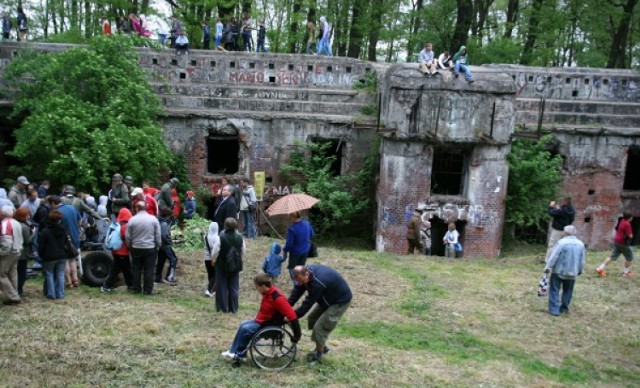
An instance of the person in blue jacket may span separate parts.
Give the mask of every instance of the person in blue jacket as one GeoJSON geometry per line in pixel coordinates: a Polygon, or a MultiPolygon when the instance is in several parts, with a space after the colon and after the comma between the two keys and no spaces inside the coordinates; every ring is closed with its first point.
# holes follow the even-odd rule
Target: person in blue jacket
{"type": "Polygon", "coordinates": [[[295,212],[289,215],[292,222],[287,231],[285,245],[283,249],[285,259],[289,258],[287,267],[289,271],[291,278],[295,286],[295,281],[293,275],[293,268],[297,266],[304,266],[311,246],[311,239],[314,235],[313,229],[309,221],[303,220],[300,212],[295,212]]]}
{"type": "Polygon", "coordinates": [[[281,273],[281,265],[286,259],[280,254],[282,250],[281,246],[276,242],[272,242],[269,255],[264,259],[262,268],[264,272],[270,276],[272,280],[276,280],[281,273]]]}

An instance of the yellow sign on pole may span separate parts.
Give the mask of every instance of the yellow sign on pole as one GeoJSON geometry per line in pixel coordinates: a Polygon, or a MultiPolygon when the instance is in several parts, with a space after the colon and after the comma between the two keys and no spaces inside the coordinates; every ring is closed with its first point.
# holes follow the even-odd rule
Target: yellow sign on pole
{"type": "Polygon", "coordinates": [[[254,188],[257,200],[258,201],[262,201],[264,193],[265,187],[265,172],[263,171],[257,171],[259,172],[254,172],[254,188]]]}

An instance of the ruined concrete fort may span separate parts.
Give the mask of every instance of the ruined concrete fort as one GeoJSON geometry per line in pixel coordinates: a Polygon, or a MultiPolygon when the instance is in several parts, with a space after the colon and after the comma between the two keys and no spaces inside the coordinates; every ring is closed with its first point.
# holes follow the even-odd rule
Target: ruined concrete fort
{"type": "MultiPolygon", "coordinates": [[[[467,256],[490,257],[499,256],[505,216],[505,198],[509,173],[506,158],[514,136],[539,136],[542,130],[556,138],[554,152],[562,156],[563,191],[572,196],[577,213],[574,225],[589,248],[607,249],[616,223],[623,210],[640,216],[640,73],[628,70],[577,68],[542,68],[508,65],[471,66],[476,81],[470,85],[461,78],[422,75],[415,64],[387,64],[366,62],[349,58],[286,54],[228,53],[194,50],[187,56],[174,56],[172,50],[162,52],[140,49],[139,64],[162,75],[165,81],[152,83],[165,109],[161,120],[167,145],[185,156],[192,185],[206,187],[223,175],[252,176],[257,170],[266,173],[265,198],[289,193],[278,172],[298,142],[330,142],[339,164],[336,175],[359,170],[369,152],[379,152],[379,173],[376,198],[375,238],[378,251],[406,251],[406,221],[418,204],[428,207],[424,217],[432,222],[432,253],[443,254],[442,242],[447,223],[456,222],[467,256]],[[377,92],[353,88],[368,78],[377,78],[377,92]],[[373,142],[378,134],[382,141],[373,142]]],[[[24,46],[46,52],[58,52],[70,46],[51,44],[21,44],[0,42],[0,72],[24,46]]],[[[0,101],[0,141],[10,144],[11,132],[17,124],[7,120],[12,101],[0,101]]],[[[6,179],[6,161],[2,159],[0,174],[6,179]]],[[[640,222],[634,221],[634,236],[640,234],[640,222]]]]}

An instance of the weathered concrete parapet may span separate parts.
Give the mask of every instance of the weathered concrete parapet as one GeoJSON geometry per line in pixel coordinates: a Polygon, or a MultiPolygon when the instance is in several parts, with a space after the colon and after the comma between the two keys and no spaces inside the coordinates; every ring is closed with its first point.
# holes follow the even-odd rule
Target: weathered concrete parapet
{"type": "Polygon", "coordinates": [[[510,150],[510,138],[514,128],[515,106],[515,84],[509,75],[478,68],[472,68],[476,82],[469,84],[462,78],[449,80],[440,75],[426,76],[418,72],[416,65],[397,65],[389,68],[382,83],[382,119],[388,132],[381,141],[380,182],[378,189],[378,222],[376,244],[378,251],[404,252],[406,248],[406,224],[417,205],[426,205],[427,209],[422,220],[431,222],[431,238],[429,242],[433,254],[440,255],[444,253],[443,239],[448,223],[455,223],[467,256],[480,257],[494,257],[499,255],[505,210],[504,205],[508,176],[506,156],[510,150]]]}
{"type": "Polygon", "coordinates": [[[508,143],[514,126],[515,108],[515,85],[511,77],[503,73],[477,67],[472,68],[475,80],[473,84],[466,83],[463,77],[447,79],[450,74],[426,76],[419,72],[415,64],[393,65],[387,70],[380,88],[382,96],[381,118],[386,127],[395,130],[398,137],[408,137],[441,141],[472,142],[486,141],[504,144],[508,143]]]}

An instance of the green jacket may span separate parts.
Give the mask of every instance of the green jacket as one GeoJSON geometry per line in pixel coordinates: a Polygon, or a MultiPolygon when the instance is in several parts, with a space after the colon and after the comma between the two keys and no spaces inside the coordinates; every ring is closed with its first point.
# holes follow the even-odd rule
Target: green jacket
{"type": "MultiPolygon", "coordinates": [[[[462,45],[460,48],[455,54],[453,57],[453,62],[455,63],[459,60],[462,55],[462,51],[466,50],[466,46],[462,45]]],[[[468,52],[466,52],[464,56],[466,60],[465,61],[464,63],[468,65],[469,63],[470,65],[470,58],[468,54],[468,52]]]]}

